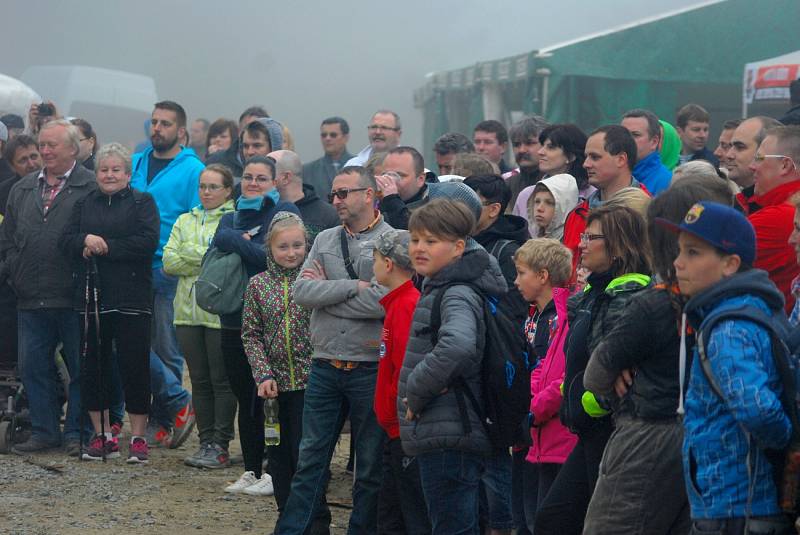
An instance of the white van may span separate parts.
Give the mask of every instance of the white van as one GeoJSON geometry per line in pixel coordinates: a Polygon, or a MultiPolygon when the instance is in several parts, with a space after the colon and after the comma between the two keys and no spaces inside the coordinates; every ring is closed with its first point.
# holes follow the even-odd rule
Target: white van
{"type": "Polygon", "coordinates": [[[78,117],[87,120],[94,128],[101,144],[112,141],[119,142],[131,148],[145,139],[144,122],[149,118],[158,99],[154,80],[147,76],[116,70],[84,66],[34,66],[25,70],[21,79],[39,93],[44,100],[53,100],[61,114],[67,117],[78,117]]]}

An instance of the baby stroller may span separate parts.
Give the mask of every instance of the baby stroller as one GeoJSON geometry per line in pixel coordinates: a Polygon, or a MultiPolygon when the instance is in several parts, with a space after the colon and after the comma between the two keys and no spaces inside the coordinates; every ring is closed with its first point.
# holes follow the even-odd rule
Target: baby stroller
{"type": "MultiPolygon", "coordinates": [[[[27,399],[22,382],[18,375],[16,359],[11,360],[4,354],[0,354],[0,454],[9,453],[12,446],[17,443],[23,442],[28,438],[31,426],[27,399]]],[[[70,379],[66,365],[59,351],[56,351],[55,358],[56,366],[59,382],[64,386],[62,402],[66,401],[70,379]]]]}

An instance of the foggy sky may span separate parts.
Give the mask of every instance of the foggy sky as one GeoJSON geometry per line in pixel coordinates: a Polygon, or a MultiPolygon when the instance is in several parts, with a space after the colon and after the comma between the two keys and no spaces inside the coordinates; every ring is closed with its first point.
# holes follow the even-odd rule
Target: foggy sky
{"type": "Polygon", "coordinates": [[[202,116],[212,120],[222,116],[236,119],[247,105],[263,104],[272,116],[290,126],[303,162],[320,157],[319,121],[330,115],[342,115],[351,124],[350,152],[355,153],[367,143],[366,125],[374,109],[393,108],[403,119],[403,143],[418,146],[422,138],[422,113],[413,107],[413,91],[425,83],[425,73],[456,68],[532,50],[664,12],[699,3],[695,0],[562,0],[558,2],[535,0],[405,0],[401,2],[326,1],[275,2],[266,0],[127,0],[49,0],[2,0],[4,49],[0,61],[0,72],[18,78],[28,66],[77,64],[130,71],[154,77],[159,98],[180,101],[191,118],[202,116]]]}

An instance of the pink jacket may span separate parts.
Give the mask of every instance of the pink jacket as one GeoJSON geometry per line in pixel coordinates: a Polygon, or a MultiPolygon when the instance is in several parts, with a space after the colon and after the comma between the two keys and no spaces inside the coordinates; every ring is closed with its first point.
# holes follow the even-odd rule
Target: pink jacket
{"type": "Polygon", "coordinates": [[[558,415],[562,400],[561,387],[565,372],[565,363],[564,346],[569,330],[567,318],[567,300],[569,296],[569,290],[564,288],[553,288],[553,297],[557,318],[556,332],[551,333],[550,342],[546,356],[531,374],[531,391],[532,397],[530,409],[535,418],[531,433],[533,444],[526,457],[526,461],[533,463],[548,463],[563,464],[577,442],[577,437],[561,424],[558,415]]]}

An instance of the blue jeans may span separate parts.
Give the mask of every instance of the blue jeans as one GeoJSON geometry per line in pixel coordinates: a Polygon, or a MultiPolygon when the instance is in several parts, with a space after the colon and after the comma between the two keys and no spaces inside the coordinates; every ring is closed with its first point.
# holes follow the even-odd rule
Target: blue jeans
{"type": "Polygon", "coordinates": [[[437,450],[418,455],[416,458],[419,465],[422,487],[432,526],[432,535],[476,535],[480,534],[477,510],[479,483],[484,467],[484,456],[455,450],[437,450]]]}
{"type": "Polygon", "coordinates": [[[486,517],[488,527],[497,530],[509,530],[515,527],[512,503],[512,458],[507,450],[495,451],[491,456],[485,458],[485,468],[481,478],[481,511],[486,517]]]}
{"type": "Polygon", "coordinates": [[[348,530],[351,535],[376,533],[378,492],[381,482],[381,456],[385,434],[377,423],[373,410],[374,392],[377,375],[377,363],[364,363],[351,370],[341,370],[324,361],[315,358],[305,392],[302,434],[297,468],[292,480],[290,496],[274,529],[275,535],[302,534],[309,526],[326,488],[328,469],[338,437],[340,426],[344,416],[344,402],[349,403],[349,416],[351,424],[351,440],[355,441],[356,461],[356,479],[353,489],[353,507],[348,530]]]}
{"type": "Polygon", "coordinates": [[[180,352],[173,323],[173,306],[178,278],[167,275],[159,268],[153,269],[153,287],[154,297],[150,365],[151,388],[153,396],[153,403],[151,409],[151,418],[164,427],[171,428],[176,414],[191,401],[191,395],[182,387],[183,369],[183,357],[180,352]]]}
{"type": "MultiPolygon", "coordinates": [[[[33,437],[54,445],[61,444],[60,420],[61,410],[59,395],[63,390],[62,384],[57,381],[57,373],[54,359],[57,345],[61,341],[64,359],[70,375],[67,410],[64,428],[64,440],[80,439],[80,362],[79,351],[81,332],[79,313],[67,308],[18,310],[19,370],[29,403],[33,437]]],[[[88,417],[84,421],[88,437],[92,433],[88,417]]]]}

